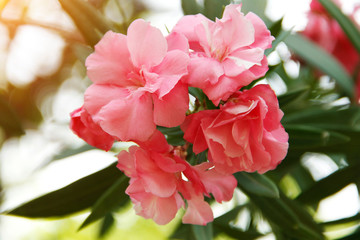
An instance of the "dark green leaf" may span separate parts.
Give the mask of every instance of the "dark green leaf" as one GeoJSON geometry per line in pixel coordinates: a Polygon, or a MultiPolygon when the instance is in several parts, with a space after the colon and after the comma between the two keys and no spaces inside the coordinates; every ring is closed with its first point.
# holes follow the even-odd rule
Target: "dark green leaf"
{"type": "Polygon", "coordinates": [[[301,193],[297,198],[298,201],[308,204],[315,203],[339,191],[349,184],[359,180],[360,178],[359,172],[360,170],[360,164],[356,165],[350,166],[349,167],[342,169],[315,183],[308,189],[301,193]]]}
{"type": "Polygon", "coordinates": [[[119,179],[105,192],[101,196],[92,207],[91,213],[82,224],[79,229],[81,229],[87,226],[97,220],[105,216],[109,213],[113,211],[127,203],[129,199],[125,191],[128,186],[128,178],[124,175],[119,179]]]}
{"type": "Polygon", "coordinates": [[[215,18],[219,18],[219,20],[222,16],[224,8],[226,5],[230,4],[230,0],[204,0],[204,15],[208,18],[212,20],[215,20],[215,18]]]}
{"type": "Polygon", "coordinates": [[[165,136],[169,144],[175,146],[180,146],[185,144],[185,142],[183,138],[184,133],[183,132],[178,125],[178,127],[169,128],[158,126],[157,129],[162,132],[165,136]]]}
{"type": "Polygon", "coordinates": [[[260,196],[249,192],[243,191],[250,197],[250,202],[256,205],[261,211],[271,225],[276,225],[282,232],[291,237],[290,239],[315,240],[323,240],[324,238],[321,230],[317,224],[312,220],[312,218],[306,210],[282,194],[280,194],[280,198],[272,198],[260,196]]]}
{"type": "Polygon", "coordinates": [[[110,230],[114,225],[115,221],[115,220],[112,214],[111,213],[107,213],[109,214],[106,214],[101,224],[100,230],[99,233],[99,238],[101,238],[105,236],[110,230]]]}
{"type": "Polygon", "coordinates": [[[175,239],[192,240],[197,240],[192,230],[192,226],[188,224],[180,224],[171,236],[170,239],[175,239]]]}
{"type": "Polygon", "coordinates": [[[285,129],[289,135],[289,145],[294,149],[308,149],[308,150],[320,147],[329,146],[346,143],[350,141],[351,138],[346,135],[333,131],[325,130],[320,128],[314,127],[308,125],[292,124],[284,124],[285,129]]]}
{"type": "Polygon", "coordinates": [[[270,179],[263,175],[256,173],[255,173],[238,172],[234,174],[238,182],[238,186],[243,190],[247,190],[245,191],[260,196],[264,196],[272,198],[278,198],[279,196],[279,191],[277,187],[270,179]]]}
{"type": "Polygon", "coordinates": [[[115,163],[102,170],[81,179],[65,187],[42,196],[26,203],[8,212],[7,214],[32,218],[62,217],[85,209],[90,207],[123,175],[116,167],[116,163],[115,163]]]}
{"type": "Polygon", "coordinates": [[[295,100],[302,95],[308,91],[309,91],[309,87],[305,87],[292,91],[286,92],[286,93],[279,96],[278,95],[278,99],[280,107],[280,108],[283,107],[288,104],[295,100]]]}
{"type": "Polygon", "coordinates": [[[345,16],[339,8],[335,5],[333,1],[329,0],[319,0],[319,1],[323,6],[330,14],[333,18],[335,18],[349,39],[357,50],[360,55],[360,33],[359,29],[349,17],[345,16]]]}
{"type": "Polygon", "coordinates": [[[181,0],[181,4],[184,15],[194,15],[202,12],[202,7],[198,4],[196,0],[181,0]]]}
{"type": "Polygon", "coordinates": [[[360,130],[360,108],[357,106],[353,106],[348,108],[336,108],[328,109],[314,108],[310,108],[290,114],[285,115],[282,121],[285,124],[289,123],[294,124],[305,124],[309,126],[317,127],[327,129],[332,129],[337,130],[341,129],[345,130],[352,129],[356,130],[360,130]]]}
{"type": "Polygon", "coordinates": [[[260,233],[255,231],[244,231],[230,225],[215,225],[214,223],[214,228],[216,235],[219,234],[225,234],[236,239],[243,239],[250,240],[257,239],[262,236],[264,236],[260,233]]]}
{"type": "Polygon", "coordinates": [[[203,102],[204,101],[206,97],[202,90],[198,88],[190,87],[189,88],[189,93],[196,98],[201,102],[203,102]]]}
{"type": "Polygon", "coordinates": [[[310,41],[301,36],[297,34],[293,34],[288,36],[284,41],[291,50],[292,50],[300,57],[311,65],[317,68],[326,74],[335,79],[337,83],[350,98],[352,98],[354,89],[352,78],[348,74],[339,62],[332,56],[310,41]]]}
{"type": "Polygon", "coordinates": [[[213,239],[213,234],[212,223],[210,222],[205,226],[195,225],[191,225],[191,228],[195,237],[196,240],[206,240],[213,239]]]}

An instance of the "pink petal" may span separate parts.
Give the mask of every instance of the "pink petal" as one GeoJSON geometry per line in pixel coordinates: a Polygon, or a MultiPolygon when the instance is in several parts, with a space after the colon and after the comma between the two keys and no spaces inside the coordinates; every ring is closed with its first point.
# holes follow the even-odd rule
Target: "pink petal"
{"type": "Polygon", "coordinates": [[[264,50],[260,48],[253,48],[251,49],[243,49],[232,52],[226,59],[223,63],[225,74],[226,76],[233,77],[240,75],[243,72],[249,69],[255,65],[261,66],[261,62],[264,57],[264,50]]]}
{"type": "Polygon", "coordinates": [[[218,105],[221,100],[226,101],[234,92],[238,90],[242,87],[245,86],[243,82],[238,78],[230,78],[223,75],[216,84],[205,86],[207,87],[203,89],[204,92],[215,105],[218,105]]]}
{"type": "Polygon", "coordinates": [[[90,79],[95,83],[107,83],[116,84],[122,86],[127,85],[127,75],[133,68],[132,64],[130,61],[130,55],[127,47],[126,36],[122,34],[116,33],[109,31],[103,37],[95,47],[95,52],[90,55],[86,60],[87,74],[90,79]]]}
{"type": "Polygon", "coordinates": [[[237,185],[237,182],[234,176],[230,175],[227,175],[220,173],[214,168],[208,169],[213,165],[210,163],[203,163],[193,167],[197,169],[201,179],[205,187],[207,192],[212,193],[216,201],[220,203],[223,201],[228,201],[232,199],[234,191],[237,185]]]}
{"type": "Polygon", "coordinates": [[[117,155],[118,161],[117,168],[124,172],[125,175],[129,177],[137,177],[137,175],[135,167],[135,158],[134,160],[135,152],[140,148],[136,146],[131,146],[128,151],[123,150],[117,155]]]}
{"type": "Polygon", "coordinates": [[[189,51],[189,44],[187,39],[184,34],[177,32],[171,32],[166,38],[168,46],[168,51],[177,50],[184,51],[182,52],[188,53],[189,51]]]}
{"type": "Polygon", "coordinates": [[[178,163],[172,158],[170,156],[166,156],[163,154],[152,152],[151,155],[152,158],[157,165],[162,171],[170,173],[174,173],[183,171],[187,168],[186,167],[184,164],[178,163]]]}
{"type": "Polygon", "coordinates": [[[252,49],[253,48],[257,48],[256,47],[264,49],[271,48],[272,42],[275,38],[271,36],[270,32],[267,28],[265,24],[258,16],[251,12],[250,12],[244,17],[248,20],[251,21],[253,26],[254,26],[255,32],[255,40],[253,44],[251,44],[252,49]]]}
{"type": "Polygon", "coordinates": [[[171,151],[172,147],[168,144],[166,139],[164,135],[158,130],[155,130],[151,137],[145,141],[144,142],[136,141],[136,142],[141,148],[145,149],[159,153],[167,153],[171,151]]]}
{"type": "Polygon", "coordinates": [[[131,57],[132,61],[136,67],[140,68],[145,65],[148,69],[149,67],[158,65],[164,57],[167,51],[167,43],[165,38],[162,34],[160,30],[152,26],[147,22],[141,19],[137,19],[129,25],[128,31],[127,42],[131,57]]]}
{"type": "Polygon", "coordinates": [[[213,215],[212,210],[208,203],[204,201],[202,196],[195,196],[195,195],[189,200],[187,200],[187,209],[182,219],[182,222],[188,224],[205,225],[208,223],[213,221],[213,215]]]}
{"type": "Polygon", "coordinates": [[[228,47],[230,52],[242,47],[251,45],[254,41],[254,35],[255,31],[254,27],[250,21],[244,17],[244,15],[241,11],[240,5],[231,4],[226,6],[224,11],[223,18],[217,21],[216,24],[220,30],[215,33],[217,33],[213,38],[222,38],[224,42],[222,43],[228,47]]]}
{"type": "Polygon", "coordinates": [[[84,108],[92,115],[96,115],[101,109],[103,107],[111,102],[111,101],[128,97],[129,93],[129,91],[116,85],[106,84],[102,85],[98,84],[91,84],[87,89],[84,96],[84,108]]]}
{"type": "Polygon", "coordinates": [[[89,144],[95,147],[108,151],[110,150],[114,142],[115,138],[102,130],[100,126],[96,124],[86,110],[82,107],[71,113],[70,128],[74,133],[84,140],[89,144]]]}
{"type": "Polygon", "coordinates": [[[155,88],[160,99],[161,98],[172,90],[182,77],[188,73],[187,67],[189,63],[189,58],[187,54],[178,50],[174,50],[167,53],[161,64],[153,68],[151,71],[159,75],[158,79],[156,81],[155,88]]]}
{"type": "Polygon", "coordinates": [[[150,193],[146,193],[145,191],[141,189],[141,186],[133,187],[133,184],[140,184],[134,182],[134,183],[129,186],[126,192],[129,194],[132,201],[135,205],[134,209],[138,215],[142,216],[147,219],[150,218],[154,220],[158,224],[163,225],[168,223],[175,217],[178,210],[182,205],[183,207],[183,202],[178,194],[178,193],[166,198],[162,198],[154,195],[150,193]],[[130,189],[133,188],[134,190],[130,189]]]}
{"type": "Polygon", "coordinates": [[[160,99],[154,96],[153,98],[154,106],[154,122],[158,125],[166,127],[174,127],[180,125],[185,119],[187,109],[188,111],[189,101],[188,91],[187,86],[179,82],[169,93],[160,99]]]}
{"type": "Polygon", "coordinates": [[[208,84],[214,84],[218,82],[220,77],[224,74],[224,71],[222,65],[217,60],[203,56],[199,55],[192,55],[188,69],[189,69],[189,75],[187,79],[186,80],[188,84],[194,87],[203,88],[208,84]]]}
{"type": "Polygon", "coordinates": [[[207,149],[208,148],[201,124],[202,124],[202,120],[211,119],[217,114],[217,110],[205,110],[187,116],[185,121],[184,122],[181,126],[182,131],[183,129],[184,135],[184,139],[189,142],[194,144],[193,145],[193,150],[195,154],[197,154],[207,149]]]}
{"type": "Polygon", "coordinates": [[[264,125],[266,130],[270,131],[274,129],[277,129],[280,123],[281,118],[283,117],[283,113],[279,107],[278,100],[276,95],[269,85],[263,84],[261,84],[256,86],[244,93],[246,96],[243,97],[252,96],[257,96],[261,98],[265,101],[267,109],[266,119],[264,121],[264,125]]]}
{"type": "Polygon", "coordinates": [[[117,99],[112,101],[103,107],[96,116],[101,127],[110,134],[117,137],[122,141],[145,141],[152,135],[156,128],[153,118],[152,103],[151,97],[146,94],[138,96],[133,96],[123,99],[117,99]]]}
{"type": "Polygon", "coordinates": [[[208,22],[212,22],[204,16],[200,14],[196,14],[198,15],[188,15],[181,18],[175,26],[172,31],[173,32],[178,32],[184,34],[186,38],[187,38],[189,42],[190,48],[196,51],[203,51],[202,47],[199,43],[197,32],[195,31],[195,27],[200,25],[210,23],[208,22]]]}

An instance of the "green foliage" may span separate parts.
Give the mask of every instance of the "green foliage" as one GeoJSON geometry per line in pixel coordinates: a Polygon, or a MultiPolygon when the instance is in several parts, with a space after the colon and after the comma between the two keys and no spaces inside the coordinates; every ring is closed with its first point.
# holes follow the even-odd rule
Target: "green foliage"
{"type": "MultiPolygon", "coordinates": [[[[236,239],[257,239],[271,233],[275,235],[276,239],[320,240],[329,235],[329,239],[338,239],[347,240],[360,238],[360,229],[334,237],[327,233],[330,228],[357,227],[360,223],[360,214],[332,221],[323,222],[314,217],[322,200],[334,194],[353,183],[360,189],[359,171],[360,167],[360,106],[353,103],[354,85],[352,78],[334,57],[301,36],[282,29],[282,19],[276,22],[264,19],[275,39],[272,48],[266,51],[267,57],[275,52],[280,43],[285,43],[287,47],[302,59],[298,76],[290,77],[286,68],[286,59],[280,59],[276,66],[271,66],[266,77],[278,76],[286,87],[285,92],[278,96],[280,106],[284,113],[282,122],[289,135],[289,153],[278,168],[263,175],[256,173],[235,173],[238,184],[238,189],[248,197],[245,202],[235,202],[234,207],[206,226],[187,225],[179,223],[171,235],[171,239],[189,239],[200,240],[223,236],[236,239]],[[306,155],[314,153],[327,157],[340,169],[319,180],[314,180],[310,170],[302,163],[306,155]],[[325,89],[319,85],[319,71],[329,76],[337,85],[333,88],[325,89]],[[238,224],[242,212],[248,212],[250,217],[246,221],[245,227],[238,224]],[[270,230],[260,231],[259,226],[263,220],[270,226],[270,230]],[[344,98],[350,101],[342,104],[336,102],[344,98]]],[[[13,209],[5,214],[33,218],[50,218],[63,217],[89,208],[90,213],[79,228],[81,229],[101,219],[99,236],[104,237],[115,224],[117,216],[115,212],[124,209],[130,198],[124,193],[129,181],[113,164],[108,167],[62,188],[44,195],[13,209]]],[[[86,49],[94,46],[105,32],[111,30],[119,31],[114,23],[110,22],[103,13],[103,9],[98,9],[88,1],[78,0],[59,0],[62,7],[72,19],[85,41],[86,49]]],[[[0,125],[8,136],[17,136],[23,134],[25,126],[21,112],[16,110],[8,95],[25,96],[37,91],[15,89],[13,94],[0,95],[0,125]]],[[[224,7],[231,1],[225,0],[181,0],[184,15],[201,13],[213,20],[221,17],[224,7]]],[[[359,52],[360,46],[360,35],[358,30],[350,20],[329,0],[319,0],[328,11],[333,18],[337,20],[359,52]]],[[[157,127],[166,137],[169,144],[176,146],[184,146],[183,132],[179,127],[169,128],[157,127]]],[[[190,87],[189,92],[196,100],[194,108],[217,109],[200,89],[190,87]]],[[[266,1],[243,0],[243,11],[252,11],[264,16],[266,1]]],[[[132,228],[133,236],[144,238],[151,235],[149,221],[141,220],[132,228]],[[140,232],[149,230],[150,234],[140,232]]],[[[189,145],[186,159],[193,165],[207,160],[207,151],[195,155],[189,145]]],[[[91,146],[86,145],[76,149],[66,149],[53,158],[60,159],[90,150],[91,146]]],[[[32,99],[26,109],[33,114],[37,114],[36,101],[32,99]]],[[[25,97],[16,100],[22,104],[28,104],[25,97]]],[[[65,69],[69,65],[61,65],[65,69]]]]}
{"type": "Polygon", "coordinates": [[[346,95],[352,98],[354,88],[352,79],[349,75],[333,56],[332,56],[317,46],[313,43],[301,36],[297,34],[289,35],[285,40],[285,42],[290,49],[294,51],[297,55],[306,61],[311,65],[315,67],[335,79],[346,95]]]}
{"type": "MultiPolygon", "coordinates": [[[[51,192],[24,204],[8,212],[6,214],[31,218],[61,217],[81,211],[96,204],[100,205],[96,208],[101,208],[102,201],[106,200],[106,196],[112,193],[108,191],[113,189],[116,182],[124,175],[115,167],[115,163],[102,170],[81,179],[61,189],[51,192]]],[[[116,199],[116,202],[123,200],[121,199],[116,199]]],[[[124,194],[123,192],[117,194],[124,194]]]]}
{"type": "Polygon", "coordinates": [[[359,29],[353,22],[349,17],[345,16],[339,8],[332,1],[328,0],[318,0],[332,17],[336,20],[341,27],[344,32],[357,50],[360,55],[360,33],[359,29]]]}

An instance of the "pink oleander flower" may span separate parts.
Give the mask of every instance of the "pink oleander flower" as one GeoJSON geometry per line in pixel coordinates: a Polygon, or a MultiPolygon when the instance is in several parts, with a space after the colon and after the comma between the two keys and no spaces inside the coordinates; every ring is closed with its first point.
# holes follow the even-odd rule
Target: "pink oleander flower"
{"type": "Polygon", "coordinates": [[[173,32],[182,33],[187,37],[190,47],[193,51],[190,54],[189,74],[186,80],[190,86],[201,88],[204,92],[215,105],[219,104],[220,100],[226,100],[234,92],[247,85],[254,80],[264,76],[268,69],[267,59],[264,54],[264,50],[271,47],[271,43],[274,39],[270,34],[263,21],[253,13],[248,13],[245,17],[241,10],[241,5],[231,4],[225,7],[222,19],[216,19],[215,23],[200,14],[185,16],[174,27],[173,32]]]}
{"type": "Polygon", "coordinates": [[[193,143],[193,151],[197,154],[208,148],[208,159],[213,163],[218,171],[229,174],[242,171],[263,173],[274,168],[283,160],[287,153],[288,147],[288,136],[280,122],[283,113],[279,108],[277,97],[271,88],[267,85],[258,85],[249,90],[234,93],[220,109],[202,111],[189,115],[181,127],[184,132],[184,139],[193,143]]]}
{"type": "Polygon", "coordinates": [[[86,91],[84,107],[91,116],[95,123],[99,125],[104,131],[122,141],[136,140],[143,141],[147,140],[155,130],[156,125],[172,127],[179,125],[184,121],[186,112],[188,108],[188,87],[179,80],[188,73],[187,68],[189,62],[188,51],[188,44],[185,37],[180,34],[174,33],[165,38],[159,30],[143,20],[137,19],[129,26],[127,36],[109,31],[104,36],[95,47],[95,51],[86,59],[87,75],[93,83],[86,91]]]}
{"type": "MultiPolygon", "coordinates": [[[[356,50],[336,20],[332,18],[317,0],[312,0],[308,14],[308,22],[305,28],[301,33],[309,39],[317,44],[329,53],[333,55],[345,68],[349,73],[350,75],[353,74],[356,68],[360,61],[360,57],[356,50]],[[331,36],[331,39],[328,37],[331,36]]],[[[341,7],[341,1],[333,1],[340,7],[341,7]]],[[[354,20],[354,12],[348,16],[354,20]]]]}
{"type": "Polygon", "coordinates": [[[208,203],[204,199],[204,195],[208,196],[211,192],[218,202],[227,201],[231,199],[237,183],[235,178],[231,175],[225,175],[216,171],[211,163],[205,163],[192,167],[185,160],[174,154],[173,147],[167,144],[165,137],[158,131],[156,131],[147,142],[138,142],[139,146],[133,146],[127,151],[120,152],[118,156],[118,163],[117,167],[127,175],[130,179],[130,184],[126,191],[135,206],[134,208],[137,214],[146,218],[150,218],[159,224],[165,224],[169,222],[173,219],[180,208],[185,206],[185,199],[187,203],[187,209],[182,222],[193,224],[204,225],[213,220],[213,216],[212,211],[208,203]]]}
{"type": "Polygon", "coordinates": [[[71,113],[70,127],[73,132],[89,144],[93,146],[106,151],[110,150],[116,138],[103,131],[99,125],[94,122],[92,118],[84,108],[80,107],[71,113]]]}

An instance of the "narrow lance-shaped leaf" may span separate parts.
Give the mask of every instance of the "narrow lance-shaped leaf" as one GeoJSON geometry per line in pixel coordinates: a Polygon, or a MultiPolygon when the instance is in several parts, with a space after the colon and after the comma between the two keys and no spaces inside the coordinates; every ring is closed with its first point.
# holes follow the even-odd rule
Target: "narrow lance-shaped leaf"
{"type": "Polygon", "coordinates": [[[194,15],[202,12],[202,7],[198,4],[196,0],[181,0],[181,4],[184,15],[194,15]]]}
{"type": "Polygon", "coordinates": [[[99,219],[105,216],[109,213],[113,211],[127,203],[129,199],[128,195],[126,195],[125,191],[128,186],[128,178],[124,175],[116,181],[96,202],[92,208],[91,213],[86,219],[83,223],[80,228],[81,229],[85,227],[99,219]]]}
{"type": "Polygon", "coordinates": [[[342,169],[315,183],[308,189],[303,192],[297,198],[298,201],[309,204],[317,202],[324,198],[329,196],[339,191],[346,186],[350,184],[360,180],[360,176],[359,174],[360,168],[360,164],[350,166],[344,169],[342,169]]]}
{"type": "Polygon", "coordinates": [[[293,34],[288,36],[284,41],[290,49],[294,51],[297,55],[306,61],[306,62],[322,71],[324,73],[335,79],[338,84],[349,97],[352,98],[354,89],[352,78],[348,74],[335,58],[308,40],[301,36],[297,34],[293,34]]]}
{"type": "Polygon", "coordinates": [[[25,217],[34,218],[60,217],[80,211],[90,207],[123,175],[116,167],[115,163],[102,170],[92,174],[58,190],[49,193],[28,202],[6,213],[8,214],[25,217]]]}
{"type": "Polygon", "coordinates": [[[283,107],[292,102],[305,93],[309,91],[309,87],[304,87],[292,91],[286,92],[286,93],[279,96],[278,95],[278,99],[280,107],[280,108],[283,107]]]}
{"type": "Polygon", "coordinates": [[[208,18],[212,20],[215,20],[215,18],[221,18],[223,13],[224,7],[229,4],[230,4],[230,0],[204,0],[204,15],[208,18]]]}
{"type": "Polygon", "coordinates": [[[279,196],[279,191],[275,184],[268,178],[264,175],[261,175],[257,173],[256,173],[239,172],[234,174],[234,175],[238,182],[238,186],[242,189],[253,194],[255,194],[259,196],[264,196],[272,198],[278,198],[279,196]]]}
{"type": "Polygon", "coordinates": [[[212,223],[208,223],[206,226],[192,225],[191,226],[192,231],[195,237],[195,240],[205,240],[212,239],[213,237],[212,223]]]}
{"type": "Polygon", "coordinates": [[[353,22],[349,17],[345,16],[339,8],[330,0],[318,0],[334,19],[336,19],[339,24],[352,43],[353,45],[357,50],[360,55],[360,33],[359,29],[353,22]]]}

